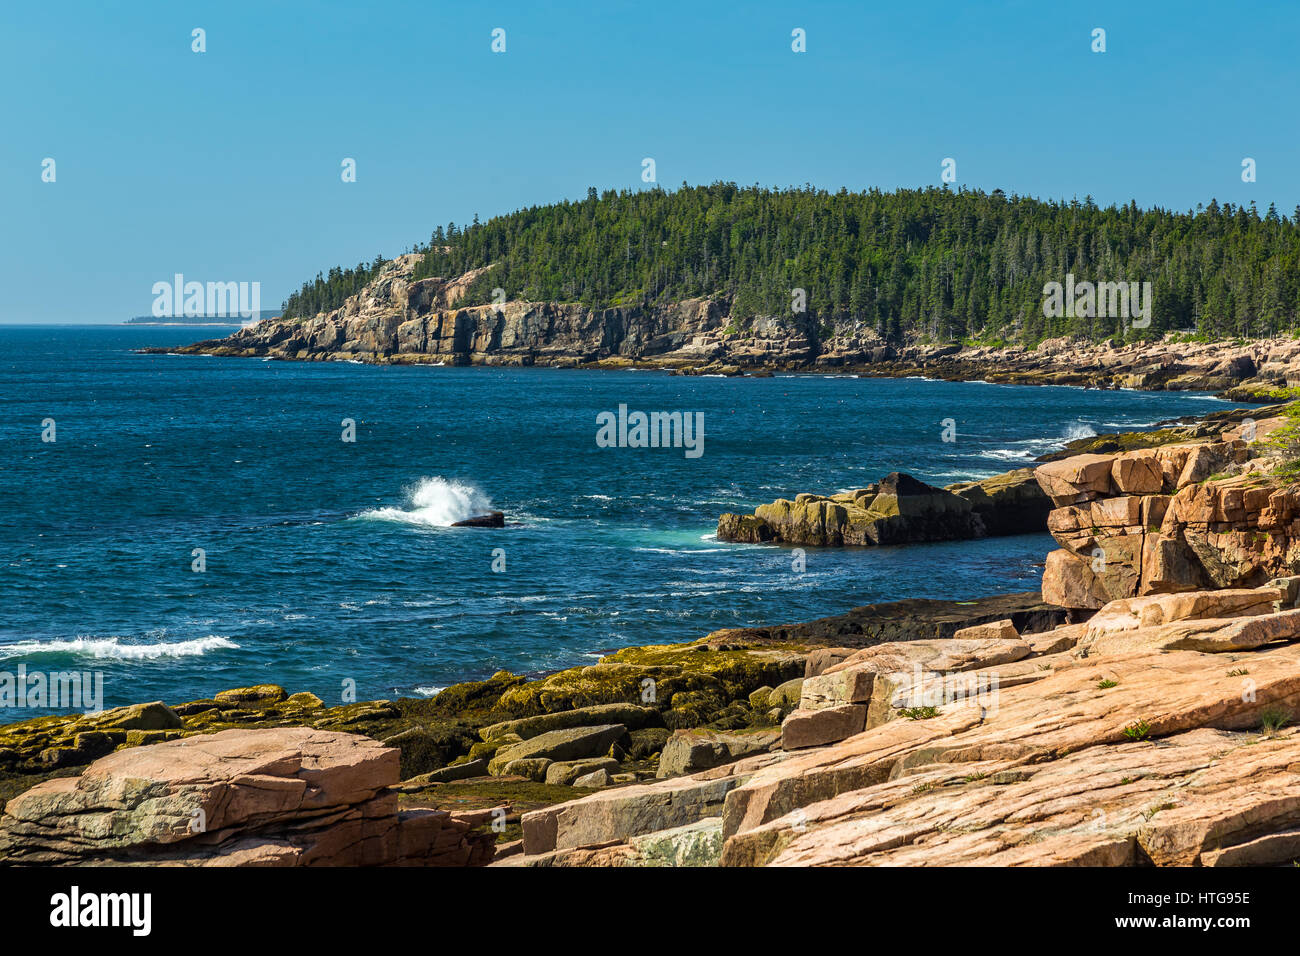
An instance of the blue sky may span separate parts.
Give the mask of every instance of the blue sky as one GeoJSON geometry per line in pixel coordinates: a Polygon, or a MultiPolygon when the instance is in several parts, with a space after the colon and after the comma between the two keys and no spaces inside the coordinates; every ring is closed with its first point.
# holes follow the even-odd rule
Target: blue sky
{"type": "Polygon", "coordinates": [[[181,271],[190,281],[260,281],[265,308],[329,265],[397,254],[440,224],[586,194],[586,188],[641,188],[641,160],[653,156],[663,186],[714,181],[884,189],[939,183],[943,157],[955,158],[959,184],[1050,198],[1083,197],[1187,209],[1213,197],[1291,212],[1300,200],[1297,176],[1300,5],[1292,3],[1125,2],[857,3],[476,3],[98,2],[5,5],[0,17],[0,219],[0,322],[115,322],[150,311],[153,284],[181,271]],[[339,164],[346,156],[357,160],[357,182],[342,183],[339,164]],[[1241,182],[1242,158],[1257,160],[1257,182],[1241,182]],[[807,53],[791,52],[791,30],[806,30],[807,53]],[[506,53],[491,52],[491,30],[506,29],[506,53]],[[207,53],[190,51],[194,27],[206,30],[207,53]],[[1093,28],[1106,29],[1106,53],[1091,52],[1093,28]],[[45,157],[56,160],[56,183],[40,181],[45,157]]]}

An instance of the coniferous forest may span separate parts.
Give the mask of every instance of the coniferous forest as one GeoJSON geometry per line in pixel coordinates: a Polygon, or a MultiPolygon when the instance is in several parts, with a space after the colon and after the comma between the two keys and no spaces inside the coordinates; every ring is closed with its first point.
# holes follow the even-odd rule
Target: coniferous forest
{"type": "MultiPolygon", "coordinates": [[[[733,319],[742,325],[758,316],[792,316],[792,289],[805,289],[808,316],[823,328],[869,327],[890,340],[1034,342],[1063,333],[1099,338],[1126,334],[1123,318],[1044,318],[1044,284],[1066,280],[1151,282],[1154,299],[1150,329],[1126,331],[1129,338],[1181,331],[1216,339],[1261,337],[1300,328],[1300,208],[1283,218],[1272,205],[1262,214],[1254,207],[1211,202],[1190,212],[1096,205],[1091,199],[1052,202],[980,191],[944,188],[832,193],[807,187],[780,190],[718,183],[708,186],[618,192],[589,190],[585,200],[536,206],[465,226],[438,226],[424,246],[416,277],[452,276],[493,264],[470,288],[463,305],[488,304],[499,287],[512,299],[578,302],[594,307],[664,304],[681,298],[721,294],[731,298],[733,319]]],[[[347,270],[336,268],[308,283],[284,303],[285,316],[303,316],[338,307],[383,265],[383,257],[347,270]]]]}

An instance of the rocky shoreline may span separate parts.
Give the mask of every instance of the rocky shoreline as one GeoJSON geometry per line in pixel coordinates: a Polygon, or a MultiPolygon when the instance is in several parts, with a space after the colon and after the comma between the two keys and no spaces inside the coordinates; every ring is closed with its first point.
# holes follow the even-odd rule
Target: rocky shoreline
{"type": "MultiPolygon", "coordinates": [[[[138,704],[92,715],[46,717],[0,726],[0,865],[45,864],[467,866],[939,865],[1211,865],[1284,864],[1300,856],[1300,657],[1300,493],[1278,448],[1295,414],[1290,406],[1258,421],[1232,414],[1131,436],[1100,436],[1124,448],[1052,458],[1002,484],[1021,489],[1006,502],[1028,502],[1063,547],[1047,559],[1042,592],[954,601],[906,601],[874,605],[801,624],[724,629],[687,644],[625,648],[586,665],[531,679],[503,672],[447,688],[433,697],[327,706],[320,698],[270,685],[230,690],[198,702],[138,704]]],[[[873,505],[907,484],[890,475],[861,510],[874,523],[890,509],[873,505]]],[[[968,523],[976,516],[974,486],[923,490],[963,502],[968,523]]],[[[841,545],[823,524],[807,546],[841,545]]],[[[804,497],[825,512],[835,499],[804,497]]]]}
{"type": "Polygon", "coordinates": [[[449,687],[432,698],[373,701],[330,707],[314,695],[267,685],[229,690],[197,702],[137,704],[90,715],[50,716],[0,727],[0,863],[116,862],[234,865],[261,860],[283,865],[459,865],[518,849],[523,814],[602,788],[627,786],[722,764],[750,752],[764,752],[780,740],[781,721],[796,708],[808,659],[829,647],[869,646],[923,636],[943,640],[962,627],[1007,617],[1041,628],[1066,619],[1065,612],[1043,605],[1035,593],[958,602],[912,601],[872,606],[807,624],[722,630],[689,644],[625,648],[591,664],[531,680],[507,673],[449,687]],[[302,822],[282,808],[268,826],[230,824],[231,833],[217,841],[199,841],[189,828],[192,810],[224,802],[248,770],[239,767],[249,734],[267,734],[274,752],[288,751],[296,764],[319,762],[335,752],[356,753],[353,737],[379,744],[384,771],[365,800],[381,800],[388,849],[363,857],[321,849],[341,839],[337,832],[300,846],[288,838],[302,822]],[[114,828],[135,834],[129,841],[47,833],[41,820],[107,812],[101,783],[85,793],[86,775],[136,779],[158,773],[158,784],[134,793],[139,802],[108,801],[119,819],[114,828]],[[447,825],[461,835],[451,864],[411,844],[401,814],[447,813],[447,825]],[[172,751],[187,767],[194,751],[179,749],[207,739],[218,739],[217,756],[202,771],[205,787],[193,792],[178,786],[163,755],[172,751]],[[159,796],[187,811],[169,810],[160,824],[159,796]],[[146,751],[156,754],[153,761],[123,756],[146,751]],[[317,736],[284,736],[289,731],[310,731],[317,736]]]}
{"type": "Polygon", "coordinates": [[[1300,341],[1283,337],[1247,342],[1200,342],[1186,335],[1133,344],[1049,338],[1035,347],[887,342],[873,331],[833,324],[822,326],[805,314],[736,321],[725,296],[688,300],[663,306],[632,305],[595,311],[577,303],[509,301],[496,305],[460,307],[466,289],[482,270],[451,278],[413,279],[419,254],[406,254],[386,263],[367,286],[338,309],[309,318],[266,319],[226,337],[174,348],[149,348],[145,352],[387,364],[656,368],[681,374],[768,375],[778,372],[812,372],[884,377],[921,376],[948,380],[1089,387],[1211,391],[1237,401],[1267,403],[1285,400],[1300,383],[1300,341]]]}

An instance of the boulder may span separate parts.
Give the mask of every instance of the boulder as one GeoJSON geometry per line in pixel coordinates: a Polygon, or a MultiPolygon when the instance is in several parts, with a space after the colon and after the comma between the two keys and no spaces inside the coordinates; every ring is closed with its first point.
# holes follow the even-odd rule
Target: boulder
{"type": "Polygon", "coordinates": [[[522,817],[525,854],[531,856],[552,851],[626,841],[635,836],[666,830],[720,815],[724,797],[757,769],[775,761],[775,754],[752,757],[687,777],[671,778],[653,783],[608,789],[565,803],[526,813],[522,817]]]}
{"type": "Polygon", "coordinates": [[[1112,462],[1111,471],[1111,479],[1116,489],[1123,494],[1135,495],[1156,494],[1161,492],[1165,485],[1162,463],[1153,449],[1144,449],[1117,456],[1112,462]]]}
{"type": "Polygon", "coordinates": [[[773,728],[742,732],[725,732],[709,730],[678,730],[667,742],[662,751],[657,772],[659,778],[689,774],[723,764],[754,754],[769,751],[781,738],[781,730],[773,728]]]}
{"type": "Polygon", "coordinates": [[[489,772],[495,775],[522,778],[541,783],[545,779],[547,772],[553,761],[545,757],[520,757],[507,760],[503,763],[496,766],[495,770],[489,761],[489,772]]]}
{"type": "Polygon", "coordinates": [[[572,785],[576,788],[585,788],[596,789],[608,786],[611,781],[609,773],[604,769],[598,769],[578,777],[573,781],[572,785]]]}
{"type": "Polygon", "coordinates": [[[619,767],[618,761],[607,757],[568,761],[552,762],[546,769],[545,782],[550,785],[574,786],[579,778],[597,771],[604,771],[612,774],[617,772],[619,767]]]}
{"type": "Polygon", "coordinates": [[[1039,465],[1034,472],[1037,481],[1046,495],[1058,506],[1088,501],[1112,491],[1111,476],[1115,456],[1090,454],[1084,454],[1039,465]]]}
{"type": "Polygon", "coordinates": [[[804,678],[794,678],[779,685],[769,694],[768,701],[770,706],[787,710],[796,707],[800,700],[804,678]]]}
{"type": "Polygon", "coordinates": [[[958,630],[954,635],[954,640],[974,640],[978,641],[993,640],[1008,640],[1017,641],[1020,635],[1017,631],[1013,622],[1009,619],[1002,620],[980,624],[958,630]]]}
{"type": "Polygon", "coordinates": [[[92,763],[80,776],[55,778],[39,784],[9,800],[0,821],[0,864],[114,864],[342,866],[483,864],[490,860],[495,833],[472,831],[487,818],[457,816],[444,811],[399,812],[392,786],[398,783],[398,752],[364,736],[294,727],[254,730],[230,730],[117,751],[92,763]]]}
{"type": "Polygon", "coordinates": [[[866,725],[867,707],[862,704],[849,704],[814,710],[795,710],[783,721],[781,731],[781,747],[787,751],[811,747],[817,747],[842,740],[862,732],[866,725]]]}
{"type": "Polygon", "coordinates": [[[608,724],[591,727],[577,727],[551,731],[498,749],[489,762],[489,773],[496,775],[506,772],[505,768],[514,761],[539,758],[554,761],[565,761],[588,757],[599,757],[607,754],[611,746],[623,739],[628,732],[624,724],[608,724]]]}
{"type": "MultiPolygon", "coordinates": [[[[934,672],[952,672],[987,668],[1020,660],[1032,653],[1027,642],[1017,637],[988,636],[965,638],[955,636],[945,640],[918,640],[879,645],[858,651],[838,664],[828,668],[823,677],[869,664],[878,672],[919,668],[934,672]]],[[[1016,633],[999,626],[994,630],[998,634],[1016,633]]]]}
{"type": "Polygon", "coordinates": [[[473,759],[457,763],[403,780],[400,786],[404,789],[418,789],[430,784],[443,783],[483,776],[488,774],[488,761],[484,759],[473,759]]]}
{"type": "Polygon", "coordinates": [[[588,706],[495,723],[483,728],[479,732],[484,742],[512,734],[518,735],[522,739],[529,739],[551,731],[576,727],[621,724],[633,731],[659,723],[659,711],[653,707],[627,703],[609,703],[588,706]]]}
{"type": "Polygon", "coordinates": [[[277,703],[286,699],[287,695],[284,689],[277,685],[265,684],[256,686],[220,691],[213,698],[218,704],[236,704],[242,706],[256,706],[277,703]]]}
{"type": "Polygon", "coordinates": [[[805,674],[805,678],[818,676],[828,668],[842,661],[854,653],[854,649],[846,647],[822,647],[811,650],[807,656],[805,674]]]}
{"type": "Polygon", "coordinates": [[[839,666],[835,669],[804,681],[799,706],[799,711],[807,711],[838,707],[849,704],[865,703],[871,699],[877,669],[870,661],[858,666],[839,666]]]}

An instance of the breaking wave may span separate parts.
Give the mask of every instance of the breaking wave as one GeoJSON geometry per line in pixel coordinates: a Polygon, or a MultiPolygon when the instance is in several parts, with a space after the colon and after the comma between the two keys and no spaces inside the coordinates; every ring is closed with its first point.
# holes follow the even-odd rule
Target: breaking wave
{"type": "Polygon", "coordinates": [[[422,479],[407,491],[407,505],[403,508],[386,507],[367,511],[358,516],[363,519],[382,520],[428,527],[448,527],[459,521],[484,514],[492,510],[491,499],[473,485],[438,477],[422,479]]]}
{"type": "Polygon", "coordinates": [[[0,644],[0,659],[22,657],[41,654],[63,654],[101,659],[140,660],[202,656],[211,650],[226,649],[237,649],[241,646],[225,637],[211,635],[206,637],[182,641],[145,644],[121,643],[118,637],[102,638],[82,637],[41,641],[21,641],[10,644],[0,644]]]}
{"type": "Polygon", "coordinates": [[[1043,454],[1063,448],[1068,442],[1090,437],[1094,437],[1098,434],[1090,425],[1082,422],[1074,422],[1066,425],[1059,437],[1050,438],[1027,439],[1011,443],[1011,447],[985,450],[979,453],[981,457],[998,461],[1019,462],[1031,461],[1043,454]]]}

